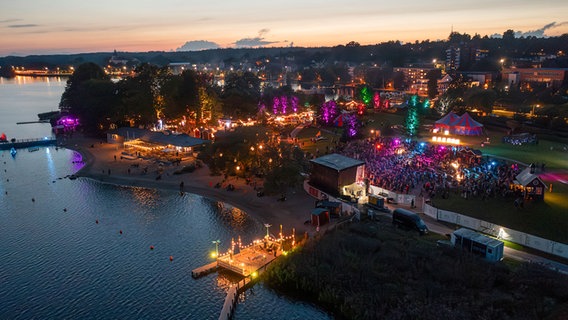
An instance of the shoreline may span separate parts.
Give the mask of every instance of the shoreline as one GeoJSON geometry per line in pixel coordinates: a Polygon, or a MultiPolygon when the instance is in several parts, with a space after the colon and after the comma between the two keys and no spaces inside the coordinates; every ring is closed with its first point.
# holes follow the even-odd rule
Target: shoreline
{"type": "Polygon", "coordinates": [[[290,234],[295,228],[295,234],[300,236],[306,232],[310,234],[316,231],[309,225],[305,225],[304,221],[310,219],[311,211],[314,207],[315,199],[302,191],[286,195],[286,201],[278,201],[279,196],[268,196],[258,197],[253,187],[246,184],[243,178],[229,177],[225,183],[232,183],[235,187],[235,191],[228,191],[224,188],[215,188],[215,183],[220,183],[224,180],[224,176],[211,176],[206,165],[201,168],[197,168],[194,172],[174,175],[173,172],[194,161],[182,161],[180,165],[159,166],[151,161],[139,159],[134,160],[120,159],[121,148],[117,145],[110,144],[94,138],[89,138],[76,133],[71,139],[60,139],[59,146],[72,150],[81,154],[84,164],[82,168],[75,173],[75,177],[92,179],[101,182],[122,186],[139,187],[181,192],[181,185],[183,181],[183,192],[193,194],[228,204],[241,210],[259,222],[272,224],[271,233],[275,235],[279,234],[279,228],[281,224],[284,234],[290,234]],[[158,169],[163,170],[160,175],[158,169]]]}

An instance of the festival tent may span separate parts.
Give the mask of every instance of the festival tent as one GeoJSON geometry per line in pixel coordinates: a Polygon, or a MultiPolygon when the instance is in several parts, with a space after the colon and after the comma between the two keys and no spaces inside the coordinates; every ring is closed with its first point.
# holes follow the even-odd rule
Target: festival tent
{"type": "Polygon", "coordinates": [[[338,127],[343,127],[344,123],[348,122],[351,116],[351,114],[349,113],[341,113],[334,121],[334,125],[338,127]]]}
{"type": "Polygon", "coordinates": [[[483,130],[483,125],[475,120],[466,112],[453,124],[450,130],[452,132],[459,135],[481,135],[483,130]]]}
{"type": "Polygon", "coordinates": [[[450,112],[440,119],[436,121],[434,127],[440,130],[450,130],[452,127],[460,118],[457,114],[453,112],[450,112]]]}

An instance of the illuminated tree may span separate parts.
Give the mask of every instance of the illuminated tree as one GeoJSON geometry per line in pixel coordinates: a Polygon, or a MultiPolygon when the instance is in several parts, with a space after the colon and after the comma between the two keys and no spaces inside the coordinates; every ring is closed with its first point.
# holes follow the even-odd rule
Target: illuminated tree
{"type": "Polygon", "coordinates": [[[298,97],[294,96],[292,96],[290,100],[291,100],[291,104],[293,112],[296,113],[298,110],[298,105],[299,101],[298,97]]]}
{"type": "Polygon", "coordinates": [[[377,92],[375,92],[373,98],[373,104],[374,108],[379,109],[381,108],[381,103],[380,94],[377,92]]]}
{"type": "Polygon", "coordinates": [[[406,131],[410,136],[414,136],[417,134],[417,130],[419,126],[419,115],[418,111],[419,103],[417,95],[413,95],[408,101],[407,114],[405,122],[406,131]]]}
{"type": "Polygon", "coordinates": [[[365,104],[366,105],[370,105],[371,102],[373,97],[372,89],[367,85],[365,85],[360,89],[360,93],[359,94],[361,99],[365,104]]]}
{"type": "Polygon", "coordinates": [[[275,96],[273,99],[273,113],[274,115],[278,114],[278,113],[280,109],[280,97],[275,96]]]}
{"type": "Polygon", "coordinates": [[[320,120],[323,124],[328,125],[332,125],[334,120],[337,115],[339,115],[339,111],[336,102],[332,100],[326,102],[321,106],[320,111],[320,120]]]}
{"type": "Polygon", "coordinates": [[[281,96],[280,99],[281,108],[282,114],[286,114],[287,113],[288,101],[287,97],[285,96],[281,96]]]}

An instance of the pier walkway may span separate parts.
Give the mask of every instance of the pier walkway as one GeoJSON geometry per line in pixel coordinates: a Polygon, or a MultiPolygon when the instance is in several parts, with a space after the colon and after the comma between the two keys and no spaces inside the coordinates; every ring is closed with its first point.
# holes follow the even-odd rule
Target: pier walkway
{"type": "Polygon", "coordinates": [[[230,287],[227,293],[219,318],[221,320],[226,320],[231,319],[237,304],[238,299],[238,295],[254,284],[259,275],[263,273],[268,265],[283,253],[282,248],[282,242],[284,239],[277,240],[266,237],[262,240],[256,240],[251,245],[243,247],[236,247],[234,242],[231,250],[224,254],[219,256],[216,261],[192,270],[192,278],[198,278],[222,268],[230,271],[244,277],[244,278],[230,287]]]}
{"type": "Polygon", "coordinates": [[[192,270],[192,276],[195,280],[196,279],[211,273],[217,271],[218,267],[218,265],[217,260],[213,262],[208,264],[204,266],[192,270]]]}
{"type": "Polygon", "coordinates": [[[16,140],[13,142],[9,141],[0,143],[0,150],[10,150],[11,148],[18,149],[34,147],[53,145],[57,145],[57,139],[53,138],[45,137],[46,138],[30,139],[24,139],[16,140]]]}

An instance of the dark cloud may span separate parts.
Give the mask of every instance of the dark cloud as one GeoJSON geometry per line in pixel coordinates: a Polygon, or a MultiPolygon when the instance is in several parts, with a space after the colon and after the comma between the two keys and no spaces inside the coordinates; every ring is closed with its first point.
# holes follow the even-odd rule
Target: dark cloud
{"type": "Polygon", "coordinates": [[[9,25],[6,27],[13,28],[23,28],[36,27],[40,25],[35,24],[16,24],[14,25],[9,25]]]}
{"type": "Polygon", "coordinates": [[[265,40],[265,36],[270,30],[266,28],[262,28],[264,29],[259,30],[258,35],[259,36],[255,37],[244,38],[236,41],[235,44],[238,47],[260,47],[271,44],[280,42],[278,41],[271,41],[265,40]]]}
{"type": "MultiPolygon", "coordinates": [[[[545,32],[546,30],[559,27],[564,25],[568,25],[568,21],[558,23],[554,22],[545,25],[541,28],[524,32],[522,31],[515,31],[514,33],[516,38],[523,37],[537,37],[541,38],[546,37],[545,32]]],[[[502,38],[502,34],[497,34],[497,33],[490,36],[493,38],[502,38]]]]}
{"type": "Polygon", "coordinates": [[[254,38],[244,38],[236,41],[235,44],[238,47],[258,47],[263,46],[274,43],[277,43],[277,41],[265,41],[264,38],[256,37],[254,38]]]}
{"type": "Polygon", "coordinates": [[[193,41],[189,41],[180,47],[175,50],[178,51],[197,51],[220,48],[220,47],[217,43],[209,41],[203,40],[195,40],[193,41]]]}
{"type": "Polygon", "coordinates": [[[568,24],[568,22],[562,22],[560,23],[552,22],[538,29],[525,32],[518,31],[514,33],[516,37],[532,37],[530,36],[539,37],[545,37],[545,31],[549,29],[558,27],[563,25],[568,24]]]}
{"type": "Polygon", "coordinates": [[[0,20],[0,23],[11,23],[14,22],[23,20],[21,19],[7,19],[5,20],[0,20]]]}

